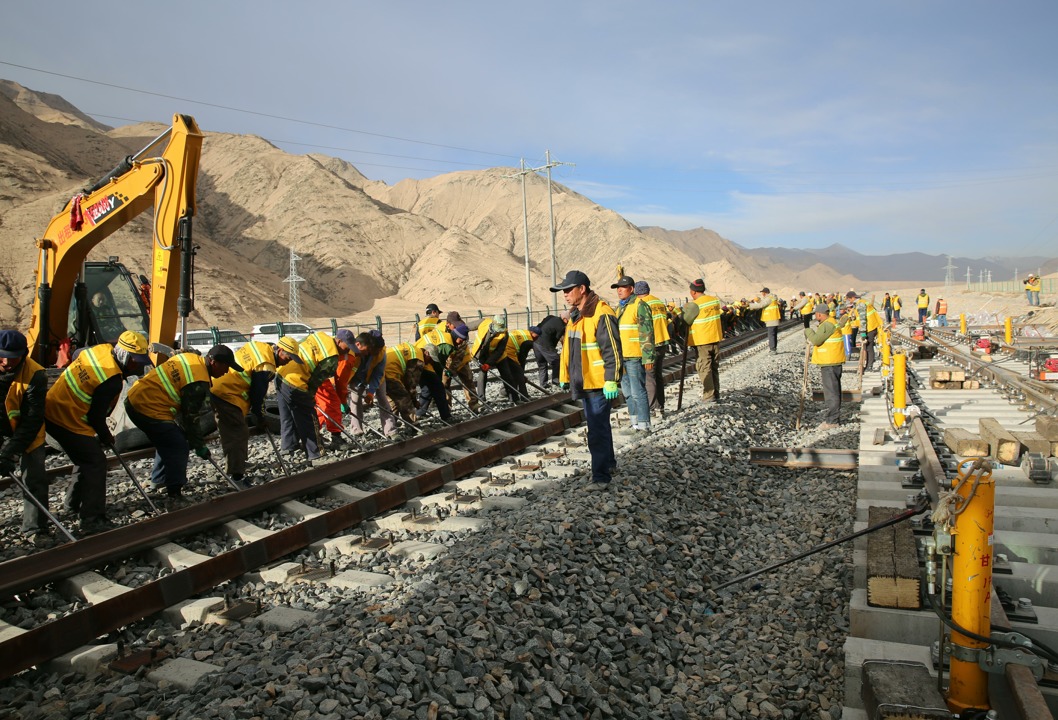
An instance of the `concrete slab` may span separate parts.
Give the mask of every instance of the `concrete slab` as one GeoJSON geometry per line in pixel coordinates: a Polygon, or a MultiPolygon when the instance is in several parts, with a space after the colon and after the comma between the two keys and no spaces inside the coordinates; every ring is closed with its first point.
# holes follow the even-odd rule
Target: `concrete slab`
{"type": "Polygon", "coordinates": [[[1004,530],[995,534],[994,542],[996,554],[1005,554],[1009,561],[1032,563],[1044,565],[1058,565],[1058,539],[1052,534],[1019,532],[1004,530]]]}
{"type": "MultiPolygon", "coordinates": [[[[1008,507],[1031,507],[1058,510],[1058,495],[1053,488],[1038,486],[1031,482],[1016,484],[1011,483],[1003,484],[997,482],[995,496],[997,505],[1008,507]]],[[[917,494],[917,491],[903,488],[900,483],[900,477],[894,476],[885,479],[873,480],[865,480],[865,473],[861,472],[858,487],[858,494],[861,499],[876,500],[902,501],[907,494],[917,494]]]]}
{"type": "Polygon", "coordinates": [[[369,496],[371,493],[353,487],[345,483],[337,483],[328,487],[325,493],[326,496],[334,498],[350,503],[355,502],[369,496]]]}
{"type": "Polygon", "coordinates": [[[267,630],[273,630],[281,632],[289,632],[297,628],[314,624],[318,617],[316,613],[283,606],[277,606],[255,617],[250,621],[267,630]]]}
{"type": "Polygon", "coordinates": [[[147,679],[158,684],[160,688],[175,687],[185,690],[189,690],[204,677],[222,670],[220,666],[185,658],[175,658],[165,662],[159,667],[147,673],[147,679]]]}
{"type": "Polygon", "coordinates": [[[166,543],[151,549],[147,554],[149,558],[175,570],[182,570],[211,559],[207,556],[190,550],[174,543],[166,543]]]}
{"type": "Polygon", "coordinates": [[[393,485],[405,482],[408,478],[399,474],[386,470],[376,470],[364,476],[365,481],[385,485],[393,485]]]}
{"type": "Polygon", "coordinates": [[[333,587],[352,590],[369,590],[376,587],[386,586],[393,583],[393,578],[386,574],[366,572],[362,571],[348,570],[337,574],[321,582],[333,587]]]}
{"type": "Polygon", "coordinates": [[[258,579],[263,582],[269,582],[282,584],[288,582],[292,574],[300,571],[301,567],[300,563],[289,562],[285,562],[273,566],[261,569],[253,573],[248,573],[246,577],[256,580],[258,579]]]}
{"type": "Polygon", "coordinates": [[[279,506],[280,511],[286,515],[300,520],[304,520],[324,514],[325,511],[295,500],[291,500],[283,503],[279,506]]]}
{"type": "Polygon", "coordinates": [[[1039,565],[1027,563],[1014,562],[1010,564],[1012,574],[993,574],[993,586],[1004,589],[1012,598],[1028,598],[1034,605],[1052,607],[1058,606],[1058,567],[1046,565],[1039,565]]]}
{"type": "Polygon", "coordinates": [[[490,525],[489,520],[481,518],[461,516],[448,516],[434,527],[438,530],[452,532],[480,532],[490,525]]]}
{"type": "Polygon", "coordinates": [[[162,614],[168,622],[178,628],[188,624],[204,624],[211,613],[224,608],[224,598],[213,597],[211,598],[201,598],[182,602],[165,609],[162,614]]]}
{"type": "Polygon", "coordinates": [[[526,498],[520,497],[494,495],[496,496],[486,497],[483,502],[479,503],[483,512],[509,510],[520,508],[528,502],[526,498]]]}
{"type": "Polygon", "coordinates": [[[66,579],[60,585],[65,593],[79,597],[93,605],[119,596],[131,590],[131,588],[115,583],[94,572],[85,572],[66,579]]]}
{"type": "Polygon", "coordinates": [[[50,661],[46,665],[47,671],[59,673],[75,672],[90,676],[101,672],[106,664],[117,657],[117,646],[115,642],[110,644],[83,646],[50,661]]]}
{"type": "Polygon", "coordinates": [[[0,642],[3,642],[25,633],[27,631],[23,629],[0,620],[0,642]]]}
{"type": "MultiPolygon", "coordinates": [[[[1045,508],[997,506],[995,513],[995,527],[996,533],[1009,530],[1020,532],[1051,534],[1058,534],[1058,510],[1045,508]]],[[[868,509],[871,505],[904,508],[904,502],[858,500],[856,517],[857,521],[866,521],[868,509]]]]}
{"type": "Polygon", "coordinates": [[[387,550],[391,555],[419,560],[431,560],[448,553],[448,548],[442,544],[436,543],[425,542],[414,540],[407,540],[392,545],[387,550]]]}
{"type": "Polygon", "coordinates": [[[274,534],[274,531],[260,527],[241,519],[235,519],[224,524],[223,527],[229,536],[243,541],[248,543],[262,539],[274,534]]]}

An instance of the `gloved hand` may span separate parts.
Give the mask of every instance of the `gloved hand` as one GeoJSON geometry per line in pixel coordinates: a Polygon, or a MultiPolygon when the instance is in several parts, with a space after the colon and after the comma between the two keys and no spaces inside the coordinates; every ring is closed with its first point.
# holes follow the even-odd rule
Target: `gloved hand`
{"type": "Polygon", "coordinates": [[[261,423],[259,414],[251,411],[246,414],[246,421],[249,426],[254,427],[258,427],[261,423]]]}
{"type": "Polygon", "coordinates": [[[348,414],[349,412],[349,408],[347,404],[343,402],[340,406],[340,409],[343,414],[348,414]]]}
{"type": "Polygon", "coordinates": [[[648,371],[652,371],[655,364],[651,363],[644,363],[643,368],[648,371]]]}
{"type": "Polygon", "coordinates": [[[363,404],[367,407],[372,407],[374,400],[374,393],[368,392],[363,393],[363,404]]]}
{"type": "Polygon", "coordinates": [[[448,378],[452,378],[453,376],[452,372],[447,368],[445,368],[444,371],[444,376],[448,378]]]}
{"type": "Polygon", "coordinates": [[[866,334],[868,333],[861,333],[860,337],[862,341],[863,340],[867,340],[868,335],[866,334]]]}
{"type": "Polygon", "coordinates": [[[18,465],[18,459],[7,455],[2,455],[0,458],[0,475],[14,475],[18,465]]]}
{"type": "Polygon", "coordinates": [[[314,382],[310,380],[307,384],[307,393],[314,398],[319,388],[322,383],[314,382]]]}
{"type": "Polygon", "coordinates": [[[206,460],[210,459],[211,455],[209,448],[205,444],[195,448],[194,451],[197,456],[202,459],[206,460]]]}
{"type": "Polygon", "coordinates": [[[112,433],[107,429],[97,435],[101,445],[105,447],[113,448],[115,445],[115,439],[112,433]]]}
{"type": "Polygon", "coordinates": [[[479,366],[483,372],[488,372],[491,366],[487,364],[483,363],[479,366]]]}
{"type": "Polygon", "coordinates": [[[619,386],[617,382],[613,381],[605,381],[603,388],[603,392],[605,399],[612,400],[618,397],[619,393],[619,386]]]}
{"type": "Polygon", "coordinates": [[[569,383],[560,382],[558,385],[560,390],[563,391],[569,391],[570,387],[569,383]]]}

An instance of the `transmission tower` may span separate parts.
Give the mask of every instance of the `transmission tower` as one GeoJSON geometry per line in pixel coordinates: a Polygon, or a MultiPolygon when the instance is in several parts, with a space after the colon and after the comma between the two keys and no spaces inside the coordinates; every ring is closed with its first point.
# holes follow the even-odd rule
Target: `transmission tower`
{"type": "Polygon", "coordinates": [[[969,290],[971,285],[971,268],[969,265],[967,268],[967,280],[966,289],[969,290]]]}
{"type": "Polygon", "coordinates": [[[289,270],[289,277],[283,281],[289,284],[288,321],[296,322],[301,320],[301,308],[299,290],[298,284],[306,280],[298,275],[296,267],[297,260],[302,259],[295,252],[293,248],[290,249],[289,270]]]}
{"type": "Polygon", "coordinates": [[[951,256],[949,255],[947,264],[944,268],[946,272],[945,277],[945,286],[946,290],[950,290],[953,287],[955,275],[954,274],[956,267],[953,265],[951,256]]]}

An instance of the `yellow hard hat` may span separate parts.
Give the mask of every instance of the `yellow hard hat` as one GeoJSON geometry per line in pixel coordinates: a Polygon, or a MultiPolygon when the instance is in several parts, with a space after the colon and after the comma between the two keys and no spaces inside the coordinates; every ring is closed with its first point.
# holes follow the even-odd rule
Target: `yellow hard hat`
{"type": "Polygon", "coordinates": [[[132,355],[138,355],[145,356],[148,351],[148,341],[142,334],[131,330],[127,330],[121,333],[117,342],[117,346],[132,355]]]}
{"type": "Polygon", "coordinates": [[[299,342],[295,339],[288,336],[284,336],[277,341],[277,348],[293,355],[297,356],[299,352],[300,346],[299,342]]]}

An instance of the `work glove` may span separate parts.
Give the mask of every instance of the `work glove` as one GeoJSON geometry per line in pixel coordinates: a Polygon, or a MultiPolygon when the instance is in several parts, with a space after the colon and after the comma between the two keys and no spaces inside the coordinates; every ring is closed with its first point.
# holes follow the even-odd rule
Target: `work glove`
{"type": "Polygon", "coordinates": [[[483,363],[479,366],[483,372],[488,372],[490,368],[490,365],[483,363]]]}
{"type": "Polygon", "coordinates": [[[861,333],[860,337],[862,341],[863,340],[867,340],[867,333],[861,333]]]}
{"type": "Polygon", "coordinates": [[[258,413],[251,411],[246,414],[246,421],[249,427],[258,427],[260,424],[260,417],[258,413]]]}
{"type": "Polygon", "coordinates": [[[561,382],[557,385],[561,391],[568,391],[570,388],[570,384],[568,383],[561,382]]]}
{"type": "Polygon", "coordinates": [[[617,382],[613,381],[605,381],[603,388],[603,392],[605,399],[612,400],[618,397],[619,393],[619,386],[617,382]]]}
{"type": "Polygon", "coordinates": [[[374,393],[368,392],[363,393],[363,403],[366,407],[370,407],[373,405],[374,397],[374,393]]]}
{"type": "Polygon", "coordinates": [[[0,475],[14,475],[18,465],[18,459],[7,455],[2,455],[0,458],[0,475]]]}
{"type": "Polygon", "coordinates": [[[452,372],[447,368],[444,371],[444,376],[447,378],[452,378],[453,376],[452,372]]]}
{"type": "Polygon", "coordinates": [[[97,436],[101,445],[104,447],[114,448],[115,444],[115,439],[112,433],[108,429],[98,433],[97,436]]]}
{"type": "Polygon", "coordinates": [[[343,414],[348,414],[349,412],[349,408],[347,404],[343,402],[340,406],[340,409],[343,414]]]}
{"type": "Polygon", "coordinates": [[[205,460],[209,460],[211,456],[211,453],[209,449],[206,445],[202,445],[195,448],[194,451],[196,455],[200,458],[205,460]]]}

